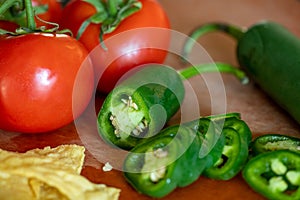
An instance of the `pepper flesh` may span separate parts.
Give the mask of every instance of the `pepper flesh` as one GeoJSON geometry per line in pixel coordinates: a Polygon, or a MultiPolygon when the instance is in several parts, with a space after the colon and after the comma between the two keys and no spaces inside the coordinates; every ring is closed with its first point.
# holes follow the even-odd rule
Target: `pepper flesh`
{"type": "Polygon", "coordinates": [[[182,81],[202,73],[215,72],[224,72],[233,74],[244,83],[248,80],[244,73],[240,70],[230,65],[222,63],[210,63],[190,67],[177,71],[170,67],[156,64],[149,64],[139,68],[140,70],[127,79],[126,79],[111,92],[110,92],[103,104],[98,116],[98,125],[99,133],[105,141],[111,144],[127,150],[132,148],[139,142],[158,133],[163,128],[166,123],[179,109],[184,97],[185,90],[182,81]]]}
{"type": "Polygon", "coordinates": [[[173,69],[169,67],[156,65],[151,65],[140,70],[124,81],[109,94],[105,100],[98,116],[99,132],[103,139],[112,144],[125,149],[131,149],[140,141],[144,138],[151,137],[161,130],[165,124],[179,109],[185,93],[182,81],[180,75],[173,69]]]}
{"type": "Polygon", "coordinates": [[[226,180],[230,179],[238,173],[244,165],[248,157],[248,140],[251,133],[245,122],[240,119],[240,115],[233,113],[226,115],[221,115],[202,117],[196,120],[179,125],[174,125],[164,129],[154,136],[136,145],[130,152],[126,158],[124,164],[124,175],[127,181],[138,191],[149,196],[156,197],[162,197],[170,193],[177,187],[184,187],[192,183],[199,178],[200,175],[205,173],[209,176],[217,179],[226,180]],[[204,157],[203,152],[209,152],[204,157]]]}
{"type": "Polygon", "coordinates": [[[165,129],[155,136],[135,146],[130,152],[126,158],[124,164],[124,175],[127,181],[138,191],[149,196],[158,198],[165,196],[171,192],[177,187],[183,187],[192,183],[200,176],[205,167],[205,160],[199,158],[198,154],[201,143],[200,139],[193,130],[187,127],[174,125],[165,129]]]}
{"type": "Polygon", "coordinates": [[[299,177],[300,171],[300,154],[287,150],[277,150],[260,154],[257,156],[252,158],[246,165],[242,172],[243,177],[248,184],[257,192],[269,199],[276,200],[296,200],[300,199],[300,181],[299,177]],[[288,186],[292,185],[293,187],[288,186]]]}
{"type": "Polygon", "coordinates": [[[199,137],[201,137],[203,142],[199,151],[199,157],[201,158],[205,158],[206,163],[206,167],[204,168],[209,168],[211,167],[221,158],[223,149],[225,144],[225,135],[216,129],[216,125],[215,124],[210,118],[206,117],[202,117],[202,118],[186,123],[185,125],[192,128],[193,129],[198,132],[199,137]]]}
{"type": "Polygon", "coordinates": [[[276,150],[285,149],[293,151],[300,153],[300,139],[298,138],[293,137],[285,135],[277,134],[268,134],[257,137],[251,144],[252,148],[252,153],[254,156],[263,153],[276,150]]]}
{"type": "Polygon", "coordinates": [[[252,138],[252,134],[248,126],[244,121],[240,119],[235,116],[229,117],[224,119],[220,118],[217,118],[213,120],[216,124],[221,120],[221,125],[220,129],[222,134],[224,134],[225,138],[225,144],[220,159],[211,167],[206,169],[203,173],[207,177],[220,180],[228,180],[232,178],[239,173],[247,161],[249,153],[249,144],[252,138]]]}

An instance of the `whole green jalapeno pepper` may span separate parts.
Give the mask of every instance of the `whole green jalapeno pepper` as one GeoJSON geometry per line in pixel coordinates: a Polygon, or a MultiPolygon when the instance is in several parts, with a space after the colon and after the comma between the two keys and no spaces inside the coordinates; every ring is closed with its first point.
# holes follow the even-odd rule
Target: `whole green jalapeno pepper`
{"type": "Polygon", "coordinates": [[[264,21],[253,25],[247,29],[242,29],[233,25],[224,23],[211,23],[201,26],[194,31],[192,33],[184,46],[183,54],[186,59],[196,39],[207,33],[215,31],[223,31],[237,40],[237,48],[236,52],[239,63],[260,87],[284,109],[300,124],[300,108],[298,104],[300,97],[300,87],[297,83],[300,79],[300,40],[283,26],[277,23],[269,21],[264,21]]]}
{"type": "Polygon", "coordinates": [[[298,138],[285,135],[277,134],[267,134],[258,137],[254,139],[251,145],[251,151],[254,156],[255,156],[262,153],[284,149],[285,149],[300,153],[300,139],[298,138]]]}
{"type": "Polygon", "coordinates": [[[220,63],[214,64],[203,64],[198,66],[194,66],[177,71],[170,67],[154,64],[150,64],[140,70],[125,80],[111,91],[105,100],[98,115],[98,124],[99,132],[104,140],[111,144],[127,150],[133,148],[137,143],[145,138],[151,137],[160,131],[168,120],[178,111],[183,100],[185,93],[183,85],[183,80],[205,72],[213,72],[217,71],[231,73],[243,81],[247,79],[244,73],[238,69],[229,65],[220,63]]]}
{"type": "Polygon", "coordinates": [[[296,200],[300,199],[300,154],[289,150],[277,150],[260,154],[252,158],[245,166],[242,172],[243,177],[246,182],[251,186],[253,190],[259,193],[268,199],[273,200],[296,200]]]}
{"type": "Polygon", "coordinates": [[[149,196],[158,198],[165,196],[171,192],[177,187],[183,187],[190,184],[198,179],[205,167],[205,160],[199,158],[199,149],[201,145],[200,137],[197,136],[197,133],[188,127],[174,125],[163,130],[158,134],[153,137],[138,144],[129,152],[124,162],[124,175],[127,181],[138,191],[149,196]]]}

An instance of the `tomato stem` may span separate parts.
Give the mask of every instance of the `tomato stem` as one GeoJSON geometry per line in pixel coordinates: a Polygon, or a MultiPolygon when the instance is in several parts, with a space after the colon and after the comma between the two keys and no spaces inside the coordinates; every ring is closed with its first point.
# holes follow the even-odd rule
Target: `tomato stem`
{"type": "MultiPolygon", "coordinates": [[[[110,0],[104,1],[90,0],[86,0],[84,1],[92,5],[96,9],[96,13],[95,14],[91,16],[82,23],[77,33],[77,34],[76,38],[79,39],[90,24],[96,24],[100,25],[100,30],[99,41],[102,43],[103,41],[103,35],[106,34],[113,32],[123,20],[135,13],[139,11],[142,7],[142,3],[140,1],[136,0],[128,0],[124,1],[120,0],[110,0]]],[[[103,47],[106,45],[102,44],[102,45],[103,47]]]]}
{"type": "Polygon", "coordinates": [[[118,12],[119,2],[118,0],[108,0],[107,2],[107,6],[109,13],[111,16],[115,16],[118,12]]]}
{"type": "Polygon", "coordinates": [[[27,28],[31,30],[35,30],[36,28],[35,17],[33,8],[32,3],[32,1],[30,0],[25,0],[26,18],[27,16],[27,28]]]}
{"type": "Polygon", "coordinates": [[[3,2],[0,7],[0,15],[1,15],[7,11],[10,7],[17,6],[22,7],[23,5],[23,0],[7,0],[3,2]]]}

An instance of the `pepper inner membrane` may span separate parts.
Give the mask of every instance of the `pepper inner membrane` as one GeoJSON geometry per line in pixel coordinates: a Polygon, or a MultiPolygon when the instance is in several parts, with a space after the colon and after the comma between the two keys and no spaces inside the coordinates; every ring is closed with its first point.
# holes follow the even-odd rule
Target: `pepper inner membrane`
{"type": "Polygon", "coordinates": [[[163,179],[165,175],[167,170],[166,166],[168,165],[169,161],[168,155],[169,153],[167,149],[165,148],[158,148],[154,150],[147,153],[145,156],[144,167],[143,165],[142,171],[148,171],[149,169],[153,170],[151,172],[147,173],[144,174],[144,178],[149,180],[154,183],[156,183],[163,179]]]}
{"type": "Polygon", "coordinates": [[[265,179],[268,183],[268,186],[272,191],[285,193],[290,195],[298,189],[300,185],[300,172],[295,169],[291,168],[289,169],[287,168],[291,166],[287,166],[282,162],[278,159],[272,159],[270,165],[270,171],[265,173],[261,174],[261,177],[265,179]]]}
{"type": "Polygon", "coordinates": [[[300,151],[300,146],[294,141],[286,140],[281,141],[267,142],[268,143],[264,144],[264,148],[267,150],[272,151],[279,149],[288,149],[294,151],[300,151]]]}
{"type": "Polygon", "coordinates": [[[111,123],[114,128],[114,134],[119,138],[126,138],[130,136],[140,137],[144,136],[148,129],[148,123],[146,119],[145,118],[144,113],[140,110],[138,106],[134,101],[131,96],[127,95],[123,94],[125,95],[121,95],[120,102],[117,106],[112,107],[110,118],[111,123]]]}

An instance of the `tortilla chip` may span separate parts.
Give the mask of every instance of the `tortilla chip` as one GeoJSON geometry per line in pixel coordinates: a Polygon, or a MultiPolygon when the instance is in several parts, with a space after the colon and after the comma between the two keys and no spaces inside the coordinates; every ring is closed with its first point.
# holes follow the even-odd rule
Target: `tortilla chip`
{"type": "Polygon", "coordinates": [[[0,166],[3,167],[7,166],[8,167],[24,165],[49,165],[46,167],[52,168],[52,167],[61,169],[66,170],[80,174],[84,162],[85,154],[84,155],[85,147],[77,145],[73,145],[61,145],[54,148],[46,147],[43,149],[33,149],[28,151],[24,153],[19,153],[6,151],[0,149],[0,166]]]}
{"type": "Polygon", "coordinates": [[[58,199],[62,200],[75,199],[89,200],[96,199],[104,199],[114,200],[119,198],[120,189],[111,187],[107,187],[103,184],[94,184],[84,177],[80,175],[82,169],[84,158],[84,147],[76,145],[62,145],[54,148],[47,147],[43,149],[35,149],[22,153],[9,152],[4,150],[0,150],[0,199],[8,199],[12,200],[17,199],[31,200],[36,199],[50,200],[58,199]]]}

